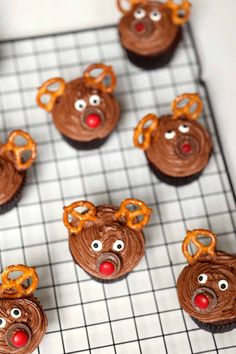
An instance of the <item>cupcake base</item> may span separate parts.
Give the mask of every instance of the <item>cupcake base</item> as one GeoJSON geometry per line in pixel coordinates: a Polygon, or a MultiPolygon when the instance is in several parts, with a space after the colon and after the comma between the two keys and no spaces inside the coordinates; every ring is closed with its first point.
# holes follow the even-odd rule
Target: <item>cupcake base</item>
{"type": "Polygon", "coordinates": [[[109,137],[109,135],[106,137],[102,139],[95,139],[87,142],[79,141],[74,140],[69,138],[62,134],[61,134],[64,140],[71,146],[79,150],[89,150],[96,149],[102,146],[106,141],[109,137]]]}
{"type": "Polygon", "coordinates": [[[155,175],[156,175],[159,180],[167,184],[174,186],[183,186],[191,183],[199,178],[202,173],[202,171],[191,176],[183,177],[173,177],[166,175],[160,171],[149,161],[148,160],[150,168],[155,175]]]}
{"type": "Polygon", "coordinates": [[[159,54],[147,56],[145,55],[143,56],[135,53],[125,48],[128,57],[131,62],[136,66],[143,69],[147,70],[151,70],[160,68],[166,65],[170,62],[179,43],[182,37],[182,30],[180,27],[177,35],[175,40],[169,48],[163,52],[159,54]]]}
{"type": "Polygon", "coordinates": [[[236,328],[236,322],[226,323],[220,323],[216,324],[208,323],[204,323],[192,317],[191,317],[194,322],[198,325],[198,327],[209,332],[214,333],[224,333],[232,330],[236,328]]]}
{"type": "Polygon", "coordinates": [[[23,172],[24,176],[23,177],[22,182],[14,196],[8,201],[0,206],[0,215],[1,215],[9,211],[15,207],[21,198],[22,194],[22,191],[26,183],[27,173],[25,172],[23,172]]]}

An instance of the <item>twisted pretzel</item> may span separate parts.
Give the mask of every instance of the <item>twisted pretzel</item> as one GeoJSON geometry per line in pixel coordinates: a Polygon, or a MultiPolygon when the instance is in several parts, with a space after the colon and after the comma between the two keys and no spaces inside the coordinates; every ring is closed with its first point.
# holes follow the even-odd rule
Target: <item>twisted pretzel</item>
{"type": "Polygon", "coordinates": [[[114,90],[116,86],[116,76],[113,70],[112,66],[107,66],[104,64],[99,63],[97,64],[93,64],[88,67],[85,71],[83,75],[85,82],[87,86],[90,86],[101,91],[105,93],[112,93],[114,90]],[[96,69],[102,69],[102,71],[97,77],[91,76],[91,72],[96,69]],[[104,79],[108,76],[109,76],[111,80],[110,85],[108,86],[104,84],[104,79]]]}
{"type": "Polygon", "coordinates": [[[85,201],[77,201],[79,202],[75,202],[68,206],[63,208],[64,209],[63,220],[64,224],[67,228],[71,234],[78,234],[83,228],[86,221],[96,221],[96,208],[91,202],[85,201]],[[68,218],[70,214],[76,221],[79,221],[79,224],[76,226],[72,224],[73,220],[69,222],[68,218]],[[86,207],[87,209],[86,213],[81,213],[75,210],[75,209],[79,207],[86,207]]]}
{"type": "MultiPolygon", "coordinates": [[[[0,154],[5,154],[8,152],[12,153],[14,157],[13,159],[13,163],[14,163],[17,170],[25,170],[29,168],[35,160],[36,158],[37,147],[35,142],[32,138],[28,133],[21,130],[15,130],[9,135],[7,143],[0,148],[0,154]],[[26,140],[26,144],[22,146],[16,145],[15,140],[15,139],[20,136],[26,140]],[[30,151],[31,153],[31,157],[25,162],[22,161],[22,156],[26,151],[30,151]]],[[[9,156],[12,158],[12,155],[9,156]]]]}
{"type": "Polygon", "coordinates": [[[38,93],[36,99],[38,105],[42,108],[49,112],[52,110],[56,100],[58,96],[60,96],[64,93],[66,86],[66,82],[61,78],[53,78],[48,80],[38,89],[38,93]],[[48,102],[49,103],[42,103],[41,99],[43,95],[48,95],[50,98],[48,102]],[[59,88],[55,91],[49,89],[49,87],[55,84],[59,84],[59,88]]]}
{"type": "Polygon", "coordinates": [[[139,200],[131,198],[127,199],[126,199],[121,203],[120,208],[115,214],[115,218],[117,219],[121,217],[122,216],[126,218],[126,220],[127,226],[135,230],[138,230],[143,228],[148,222],[150,218],[152,211],[145,203],[139,200]],[[127,208],[127,205],[133,205],[138,207],[139,208],[133,211],[132,211],[127,208]],[[137,221],[137,217],[143,215],[143,219],[139,222],[134,222],[137,221]]]}
{"type": "Polygon", "coordinates": [[[117,6],[120,11],[124,14],[126,14],[131,10],[133,6],[140,3],[140,4],[142,3],[146,4],[147,2],[147,0],[117,0],[117,6]],[[128,10],[126,10],[124,6],[121,4],[125,2],[124,1],[125,1],[130,4],[130,9],[128,10]]]}
{"type": "Polygon", "coordinates": [[[200,115],[203,109],[203,104],[201,99],[199,95],[197,93],[195,94],[183,94],[177,97],[176,98],[172,103],[173,119],[177,119],[182,116],[183,116],[191,120],[197,120],[200,115]],[[182,107],[180,107],[180,103],[184,101],[185,100],[189,101],[182,107]],[[196,108],[193,113],[192,111],[191,113],[191,108],[195,103],[196,104],[196,108]]]}
{"type": "Polygon", "coordinates": [[[190,16],[191,3],[187,0],[182,0],[182,3],[180,4],[179,5],[174,2],[174,0],[168,0],[166,4],[165,4],[168,8],[172,10],[172,19],[175,25],[183,25],[189,20],[190,16]],[[180,13],[181,11],[185,14],[182,16],[180,16],[180,13]]]}
{"type": "Polygon", "coordinates": [[[216,235],[210,231],[203,229],[198,229],[191,231],[187,231],[187,234],[183,242],[182,246],[182,250],[184,255],[188,261],[190,265],[194,263],[198,258],[204,254],[206,254],[210,256],[210,257],[214,257],[215,255],[216,239],[216,235]],[[205,246],[205,245],[201,243],[197,236],[202,236],[202,235],[207,237],[211,239],[211,241],[210,245],[205,246]],[[192,256],[189,252],[188,247],[191,242],[197,247],[197,252],[192,256]]]}
{"type": "Polygon", "coordinates": [[[133,141],[135,146],[143,150],[147,150],[151,144],[151,141],[152,133],[159,128],[159,121],[158,117],[153,114],[148,114],[142,119],[134,130],[134,132],[133,141]],[[146,128],[144,127],[147,122],[151,122],[150,126],[146,128]],[[143,138],[143,142],[141,144],[139,141],[140,136],[144,137],[143,138]]]}
{"type": "Polygon", "coordinates": [[[8,267],[7,267],[3,273],[2,274],[2,283],[0,286],[0,298],[12,298],[10,299],[22,298],[30,295],[36,290],[38,283],[38,277],[36,272],[34,268],[30,268],[26,266],[22,265],[13,265],[8,267]],[[9,275],[14,272],[21,272],[24,274],[20,275],[17,279],[9,279],[9,275]],[[29,287],[25,287],[24,283],[25,281],[30,279],[31,278],[32,279],[32,283],[29,287]],[[12,290],[12,294],[10,291],[8,290],[12,290]]]}

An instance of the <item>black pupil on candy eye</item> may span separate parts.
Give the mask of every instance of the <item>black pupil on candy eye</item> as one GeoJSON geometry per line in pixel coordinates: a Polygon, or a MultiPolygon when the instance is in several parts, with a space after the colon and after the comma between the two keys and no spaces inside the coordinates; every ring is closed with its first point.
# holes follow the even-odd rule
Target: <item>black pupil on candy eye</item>
{"type": "Polygon", "coordinates": [[[15,316],[18,316],[20,312],[18,311],[20,310],[14,310],[13,312],[15,316]]]}
{"type": "Polygon", "coordinates": [[[222,290],[226,289],[226,284],[221,284],[221,286],[220,286],[222,290]]]}
{"type": "Polygon", "coordinates": [[[0,325],[2,325],[3,321],[4,320],[0,319],[0,325]]]}
{"type": "Polygon", "coordinates": [[[199,276],[199,281],[203,281],[203,276],[199,276]]]}
{"type": "Polygon", "coordinates": [[[117,246],[118,249],[121,249],[122,247],[121,243],[120,245],[119,243],[117,246]]]}
{"type": "Polygon", "coordinates": [[[94,248],[98,248],[98,243],[94,243],[94,248]]]}

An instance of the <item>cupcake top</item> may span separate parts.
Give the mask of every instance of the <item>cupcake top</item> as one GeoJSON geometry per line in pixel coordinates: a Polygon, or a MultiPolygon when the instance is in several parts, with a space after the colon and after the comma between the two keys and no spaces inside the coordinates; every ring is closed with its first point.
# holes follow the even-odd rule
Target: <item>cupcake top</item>
{"type": "Polygon", "coordinates": [[[160,118],[152,114],[148,115],[141,120],[134,132],[134,145],[145,151],[148,159],[156,168],[165,174],[172,177],[187,177],[202,171],[207,164],[212,150],[212,143],[209,135],[205,127],[196,121],[202,111],[202,102],[200,98],[197,94],[185,94],[177,97],[172,104],[173,115],[167,115],[160,118]],[[143,140],[140,142],[140,137],[143,140]]]}
{"type": "Polygon", "coordinates": [[[2,274],[2,283],[0,286],[0,354],[7,354],[15,353],[19,354],[32,353],[40,343],[46,331],[47,325],[47,319],[38,300],[33,296],[33,292],[36,290],[38,283],[38,277],[34,268],[30,268],[23,265],[9,266],[2,274]],[[26,287],[25,282],[31,278],[32,282],[30,286],[26,287]],[[17,274],[17,277],[11,277],[12,274],[17,274]]]}
{"type": "Polygon", "coordinates": [[[9,136],[6,144],[0,144],[0,205],[1,205],[9,201],[15,195],[22,184],[24,180],[25,176],[25,172],[32,164],[36,158],[36,144],[32,138],[29,134],[23,131],[19,130],[14,130],[9,136]],[[19,146],[17,141],[20,138],[24,140],[19,146]]]}
{"type": "Polygon", "coordinates": [[[75,262],[79,264],[86,272],[96,278],[110,280],[118,279],[128,273],[138,264],[144,253],[145,243],[142,228],[148,223],[151,211],[144,202],[134,199],[126,199],[121,204],[120,208],[112,205],[104,205],[96,207],[91,203],[86,201],[75,202],[68,207],[64,207],[64,223],[69,231],[69,247],[75,262]],[[69,222],[69,216],[73,219],[69,222]]]}
{"type": "Polygon", "coordinates": [[[118,104],[112,93],[116,86],[116,76],[112,68],[103,64],[92,64],[87,69],[81,78],[78,78],[67,83],[61,78],[56,78],[46,81],[39,89],[37,97],[37,102],[39,106],[49,112],[52,112],[53,120],[56,126],[61,133],[72,140],[87,142],[98,138],[102,139],[109,135],[118,123],[120,113],[120,109],[118,104]],[[46,103],[43,102],[43,96],[49,96],[49,101],[46,103]],[[57,90],[52,90],[52,85],[57,85],[57,90]]]}
{"type": "Polygon", "coordinates": [[[236,318],[236,257],[225,253],[216,251],[216,235],[210,231],[202,229],[188,231],[185,239],[183,243],[183,253],[188,261],[189,265],[184,268],[179,277],[177,283],[177,289],[179,301],[182,308],[192,317],[204,323],[227,323],[234,322],[236,318]],[[190,255],[189,247],[192,242],[195,247],[196,251],[194,255],[190,255]],[[210,242],[205,242],[210,240],[210,242]]]}
{"type": "Polygon", "coordinates": [[[123,14],[119,24],[119,31],[122,44],[127,49],[143,56],[153,55],[161,53],[167,50],[175,40],[178,34],[180,26],[184,24],[189,19],[191,6],[188,1],[184,0],[178,5],[171,1],[167,1],[163,3],[157,1],[147,0],[117,0],[118,7],[123,14]],[[129,2],[129,7],[125,6],[125,2],[129,2]]]}

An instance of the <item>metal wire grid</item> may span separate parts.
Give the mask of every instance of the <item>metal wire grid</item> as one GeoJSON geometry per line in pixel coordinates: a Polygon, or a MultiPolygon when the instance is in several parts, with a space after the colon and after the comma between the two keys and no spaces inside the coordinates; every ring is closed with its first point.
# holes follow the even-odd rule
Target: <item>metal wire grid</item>
{"type": "Polygon", "coordinates": [[[236,343],[234,332],[212,335],[197,328],[187,315],[179,307],[175,286],[177,278],[185,263],[181,250],[181,245],[186,229],[209,228],[218,234],[218,244],[220,249],[231,252],[236,251],[235,238],[235,200],[220,147],[205,87],[198,80],[200,69],[189,26],[185,31],[183,40],[171,65],[160,70],[148,72],[141,71],[128,62],[119,44],[116,28],[111,27],[67,34],[0,43],[0,135],[3,140],[12,129],[19,128],[28,130],[38,143],[39,156],[36,164],[30,171],[23,197],[17,208],[0,217],[1,271],[8,265],[20,263],[36,266],[40,277],[40,285],[36,294],[43,305],[49,320],[48,331],[42,343],[35,353],[52,354],[70,353],[131,354],[235,353],[236,343]],[[145,230],[146,242],[146,255],[136,269],[124,280],[110,284],[101,284],[92,280],[78,267],[74,265],[67,244],[67,233],[61,221],[63,205],[82,198],[90,200],[96,204],[110,203],[118,205],[123,199],[131,196],[144,200],[154,209],[153,218],[145,230]],[[122,116],[120,124],[107,143],[98,150],[83,152],[74,150],[63,141],[53,124],[50,115],[37,108],[35,102],[36,88],[46,79],[57,75],[69,80],[79,76],[88,65],[94,62],[104,62],[113,66],[118,76],[118,86],[116,94],[122,108],[122,116]],[[190,185],[178,189],[159,182],[149,169],[143,153],[132,146],[132,130],[140,118],[151,111],[160,115],[170,112],[170,103],[177,94],[198,91],[202,94],[205,109],[202,121],[208,128],[214,141],[214,154],[201,178],[190,185]]]}

